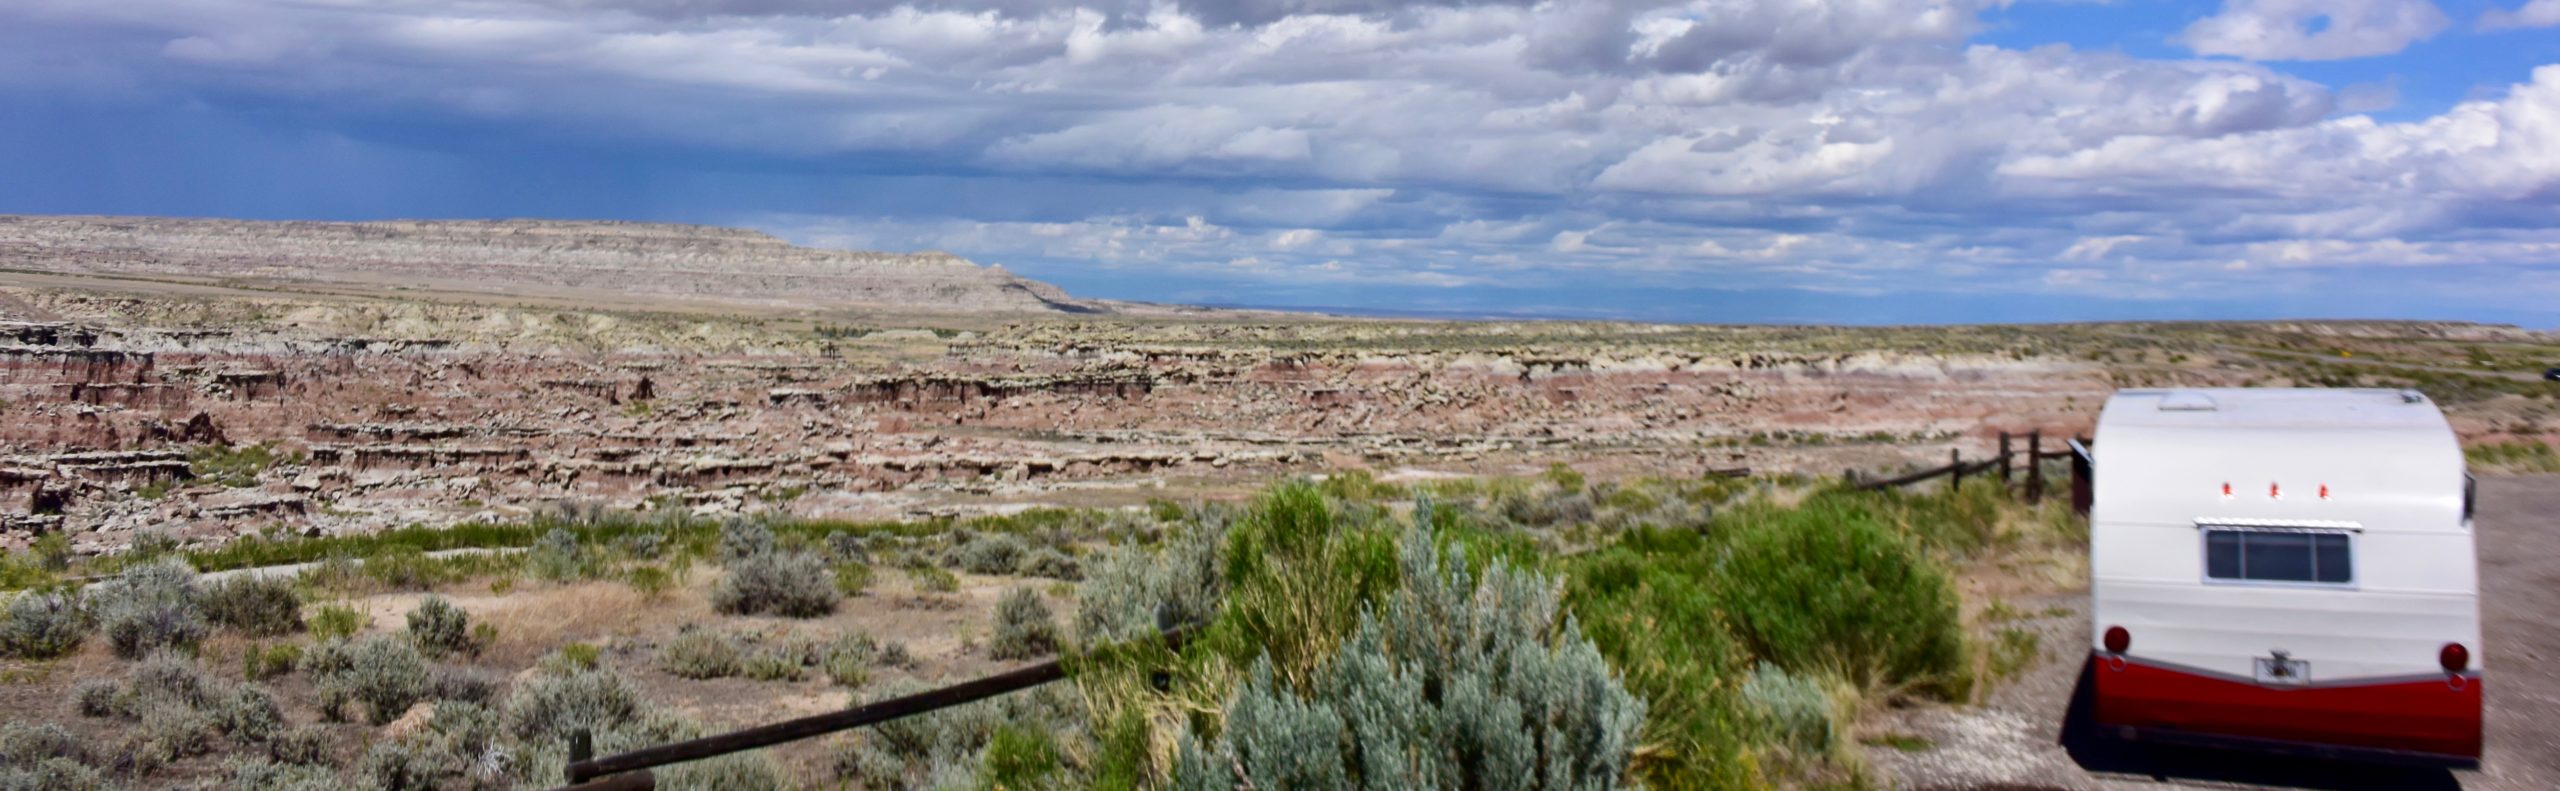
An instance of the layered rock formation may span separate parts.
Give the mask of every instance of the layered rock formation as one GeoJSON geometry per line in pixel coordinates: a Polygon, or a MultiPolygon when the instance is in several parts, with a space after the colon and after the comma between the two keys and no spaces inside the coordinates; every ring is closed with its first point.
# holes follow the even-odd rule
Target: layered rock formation
{"type": "Polygon", "coordinates": [[[804,307],[880,306],[954,312],[1100,312],[1101,308],[1071,298],[1058,288],[939,252],[901,254],[800,248],[763,233],[730,228],[613,222],[510,221],[278,222],[124,217],[0,216],[0,268],[80,274],[221,279],[247,278],[492,293],[607,294],[720,300],[804,307]]]}

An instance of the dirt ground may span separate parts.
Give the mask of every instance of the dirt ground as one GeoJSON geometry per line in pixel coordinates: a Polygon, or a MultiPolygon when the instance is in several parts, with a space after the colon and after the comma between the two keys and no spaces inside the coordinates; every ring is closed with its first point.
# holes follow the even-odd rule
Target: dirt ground
{"type": "Polygon", "coordinates": [[[2041,654],[2035,665],[1993,692],[1982,706],[1920,707],[1895,712],[1868,734],[1867,757],[1883,783],[1897,788],[1947,790],[2318,788],[2322,789],[2468,789],[2472,791],[2535,791],[2560,787],[2560,728],[2547,720],[2560,709],[2560,475],[2482,478],[2477,518],[2485,638],[2481,664],[2487,675],[2487,755],[2481,771],[2402,770],[2198,751],[2082,751],[2078,758],[2058,740],[2081,671],[2089,626],[2085,591],[2012,602],[2033,616],[2019,624],[2041,634],[2041,654]]]}

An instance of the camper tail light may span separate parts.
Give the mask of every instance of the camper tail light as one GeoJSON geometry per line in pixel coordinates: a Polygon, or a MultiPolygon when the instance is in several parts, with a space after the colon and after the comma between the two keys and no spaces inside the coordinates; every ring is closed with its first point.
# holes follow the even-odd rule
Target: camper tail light
{"type": "MultiPolygon", "coordinates": [[[[2124,654],[2130,647],[2130,632],[2122,626],[2112,626],[2103,634],[2103,645],[2106,651],[2111,654],[2124,654]]],[[[2448,650],[2454,650],[2460,646],[2448,646],[2448,650]]]]}
{"type": "Polygon", "coordinates": [[[2439,657],[2440,663],[2444,670],[2449,673],[2460,673],[2467,669],[2470,656],[2468,649],[2460,643],[2446,643],[2440,651],[2439,657]]]}

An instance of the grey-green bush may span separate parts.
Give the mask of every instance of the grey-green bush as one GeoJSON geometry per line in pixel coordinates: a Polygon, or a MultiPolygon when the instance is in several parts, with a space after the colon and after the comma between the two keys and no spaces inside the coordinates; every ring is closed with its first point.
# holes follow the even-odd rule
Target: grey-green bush
{"type": "Polygon", "coordinates": [[[715,585],[710,595],[711,602],[718,611],[730,614],[769,614],[798,618],[818,617],[832,611],[839,595],[831,572],[820,557],[809,551],[769,552],[748,557],[731,564],[726,575],[715,585]]]}
{"type": "Polygon", "coordinates": [[[285,722],[281,709],[270,692],[260,685],[245,683],[236,686],[214,703],[208,712],[213,716],[216,730],[243,744],[263,743],[273,738],[285,728],[285,722]]]}
{"type": "Polygon", "coordinates": [[[868,667],[880,652],[879,644],[866,634],[847,634],[839,637],[826,647],[821,658],[821,664],[829,679],[836,684],[848,687],[859,687],[868,681],[868,667]]]}
{"type": "Polygon", "coordinates": [[[1158,554],[1133,546],[1114,549],[1096,564],[1089,579],[1078,588],[1079,607],[1075,619],[1076,635],[1088,646],[1140,638],[1156,633],[1162,626],[1204,622],[1213,616],[1226,589],[1218,564],[1229,524],[1221,512],[1205,512],[1196,525],[1173,535],[1158,554]]]}
{"type": "Polygon", "coordinates": [[[587,566],[587,554],[575,535],[564,528],[556,527],[542,535],[524,556],[524,569],[529,576],[549,581],[564,581],[581,577],[587,566]]]}
{"type": "Polygon", "coordinates": [[[522,683],[509,698],[503,716],[505,732],[529,744],[560,744],[574,730],[591,729],[599,731],[634,723],[644,711],[637,692],[621,675],[605,669],[569,669],[543,673],[522,683]]]}
{"type": "Polygon", "coordinates": [[[1477,576],[1457,549],[1442,553],[1425,529],[1409,530],[1398,552],[1405,583],[1380,609],[1363,613],[1358,630],[1318,671],[1304,695],[1274,681],[1268,660],[1257,660],[1249,679],[1226,707],[1226,727],[1214,746],[1182,749],[1176,772],[1177,787],[1215,786],[1227,767],[1239,767],[1252,787],[1556,789],[1615,789],[1622,785],[1646,707],[1625,689],[1560,604],[1560,589],[1552,580],[1493,561],[1477,576]]]}
{"type": "Polygon", "coordinates": [[[1812,758],[1826,754],[1833,745],[1836,731],[1833,721],[1831,700],[1819,684],[1811,678],[1791,674],[1773,664],[1761,663],[1755,667],[1739,689],[1755,724],[1778,743],[1801,757],[1812,758]]]}
{"type": "Polygon", "coordinates": [[[89,596],[92,610],[118,658],[138,659],[162,648],[172,648],[193,651],[209,630],[197,601],[198,591],[195,571],[179,558],[166,558],[125,568],[115,579],[97,585],[89,596]]]}
{"type": "Polygon", "coordinates": [[[109,787],[101,773],[92,766],[95,758],[79,738],[57,726],[10,721],[0,725],[0,789],[11,791],[82,791],[109,787]]]}
{"type": "Polygon", "coordinates": [[[742,650],[733,636],[714,630],[689,626],[684,628],[660,651],[658,665],[664,671],[681,678],[702,679],[727,677],[739,674],[742,661],[742,650]]]}
{"type": "Polygon", "coordinates": [[[721,527],[718,554],[722,564],[732,564],[760,555],[770,554],[778,550],[776,539],[770,528],[758,521],[739,518],[734,518],[724,522],[721,527]]]}
{"type": "Polygon", "coordinates": [[[947,564],[972,573],[992,575],[1012,575],[1030,552],[1029,546],[1021,537],[1005,533],[979,533],[956,546],[946,557],[947,564]]]}
{"type": "Polygon", "coordinates": [[[1042,656],[1055,652],[1059,646],[1058,628],[1050,609],[1035,590],[1026,587],[1010,590],[1000,599],[996,609],[993,634],[989,642],[990,656],[997,659],[1021,659],[1042,656]]]}
{"type": "Polygon", "coordinates": [[[258,789],[262,791],[340,791],[344,785],[334,773],[320,767],[282,762],[266,758],[252,758],[232,757],[222,764],[223,787],[234,789],[258,789]]]}
{"type": "Polygon", "coordinates": [[[1043,547],[1035,550],[1020,563],[1017,570],[1020,575],[1070,581],[1079,581],[1084,577],[1081,563],[1075,558],[1058,549],[1051,547],[1043,547]]]}
{"type": "Polygon", "coordinates": [[[318,725],[301,725],[291,727],[279,733],[268,743],[268,756],[278,762],[297,765],[326,766],[331,764],[331,746],[328,729],[318,725]]]}
{"type": "Polygon", "coordinates": [[[439,657],[457,653],[477,655],[479,647],[471,635],[468,614],[442,597],[429,594],[406,617],[407,630],[411,638],[421,650],[430,655],[439,657]]]}
{"type": "Polygon", "coordinates": [[[776,646],[758,650],[751,653],[741,662],[740,675],[750,679],[762,681],[798,681],[804,677],[807,663],[805,653],[789,646],[776,646]]]}
{"type": "Polygon", "coordinates": [[[256,636],[272,636],[300,631],[304,625],[300,614],[301,604],[291,579],[280,577],[259,577],[241,574],[204,585],[200,599],[206,617],[214,624],[256,636]]]}
{"type": "Polygon", "coordinates": [[[9,598],[0,626],[0,656],[18,659],[46,659],[64,656],[76,650],[89,632],[90,622],[76,594],[57,591],[40,591],[19,594],[9,598]]]}
{"type": "Polygon", "coordinates": [[[345,646],[344,665],[333,672],[315,674],[324,714],[342,714],[344,705],[356,704],[368,722],[380,725],[398,717],[433,692],[433,679],[426,661],[413,643],[390,635],[372,635],[345,646]]]}
{"type": "Polygon", "coordinates": [[[115,682],[103,679],[83,679],[73,686],[73,695],[77,709],[83,716],[94,717],[116,716],[120,712],[119,687],[115,682]]]}

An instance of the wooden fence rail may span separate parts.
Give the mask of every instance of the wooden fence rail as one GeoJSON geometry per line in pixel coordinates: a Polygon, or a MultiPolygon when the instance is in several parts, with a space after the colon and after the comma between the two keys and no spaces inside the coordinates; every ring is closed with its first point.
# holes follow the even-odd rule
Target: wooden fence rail
{"type": "Polygon", "coordinates": [[[2013,448],[2013,435],[2006,431],[1999,433],[1997,451],[1991,458],[1967,462],[1958,451],[1950,451],[1949,464],[1878,480],[1853,482],[1852,488],[1869,491],[1910,485],[1941,477],[1948,477],[1953,485],[1961,485],[1963,477],[1996,469],[2001,484],[2006,488],[2012,481],[2013,462],[2024,460],[2025,480],[2022,496],[2030,505],[2040,502],[2046,489],[2041,461],[2053,459],[2072,459],[2072,493],[2074,509],[2085,514],[2090,506],[2090,484],[2095,461],[2091,440],[2081,437],[2070,438],[2062,449],[2045,450],[2040,430],[2025,434],[2025,449],[2013,448]]]}
{"type": "MultiPolygon", "coordinates": [[[[647,770],[657,767],[721,756],[904,718],[972,702],[1056,681],[1067,676],[1062,660],[1050,661],[955,685],[839,711],[805,717],[718,735],[588,759],[583,739],[571,742],[572,760],[564,771],[570,785],[558,791],[600,791],[604,789],[654,789],[654,778],[647,770]]],[[[1188,625],[1163,631],[1156,636],[1175,649],[1190,637],[1196,626],[1188,625]]]]}

